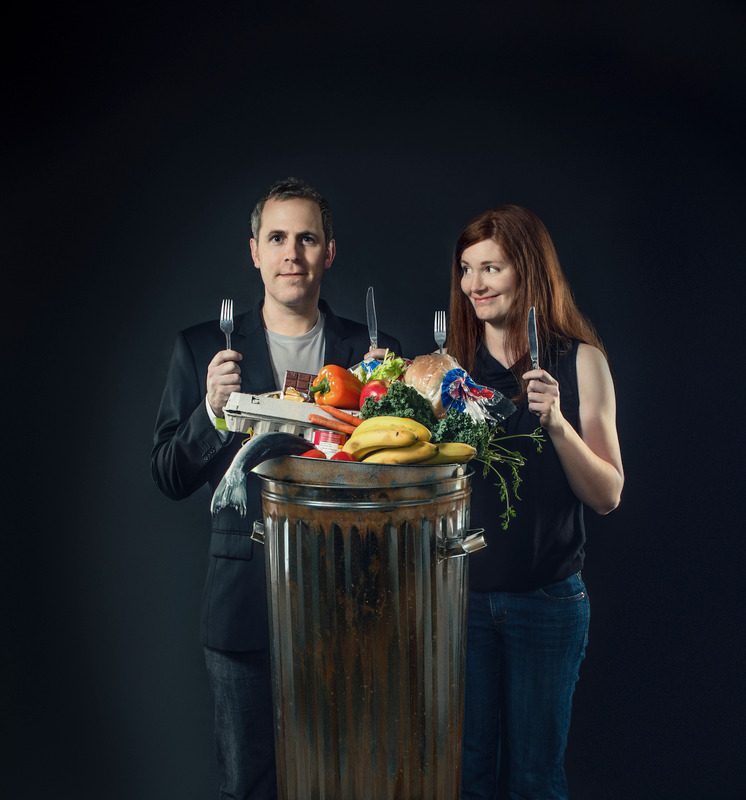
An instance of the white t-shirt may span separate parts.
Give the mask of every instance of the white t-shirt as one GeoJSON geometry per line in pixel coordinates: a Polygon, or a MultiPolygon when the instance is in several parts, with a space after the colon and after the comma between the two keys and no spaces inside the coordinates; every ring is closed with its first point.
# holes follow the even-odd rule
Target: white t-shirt
{"type": "Polygon", "coordinates": [[[289,336],[276,333],[264,329],[277,390],[282,388],[286,371],[290,370],[312,374],[317,374],[324,365],[323,361],[325,348],[324,324],[325,320],[323,313],[319,312],[319,317],[313,328],[308,332],[299,336],[289,336]]]}

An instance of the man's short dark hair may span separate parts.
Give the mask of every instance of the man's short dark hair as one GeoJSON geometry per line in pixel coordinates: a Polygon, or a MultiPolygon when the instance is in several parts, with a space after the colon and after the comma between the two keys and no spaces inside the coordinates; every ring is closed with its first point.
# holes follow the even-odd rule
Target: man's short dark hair
{"type": "Polygon", "coordinates": [[[275,183],[257,202],[250,217],[252,236],[256,239],[258,237],[263,209],[266,202],[271,199],[282,201],[292,199],[303,199],[313,201],[319,206],[326,245],[333,239],[333,226],[331,209],[323,195],[304,181],[293,176],[275,183]]]}

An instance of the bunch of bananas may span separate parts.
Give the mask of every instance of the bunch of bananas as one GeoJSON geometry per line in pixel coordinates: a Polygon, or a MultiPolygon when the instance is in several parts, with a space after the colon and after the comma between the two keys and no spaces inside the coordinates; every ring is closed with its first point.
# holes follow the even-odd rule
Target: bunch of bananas
{"type": "Polygon", "coordinates": [[[476,454],[475,448],[469,445],[459,443],[435,444],[431,442],[431,431],[425,426],[411,419],[389,416],[371,417],[362,422],[349,437],[342,449],[358,461],[381,464],[418,464],[431,465],[451,463],[461,463],[471,460],[476,454]]]}

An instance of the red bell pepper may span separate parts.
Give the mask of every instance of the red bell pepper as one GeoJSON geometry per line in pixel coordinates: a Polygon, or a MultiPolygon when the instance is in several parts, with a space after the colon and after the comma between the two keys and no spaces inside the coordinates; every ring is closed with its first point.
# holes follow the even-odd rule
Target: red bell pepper
{"type": "Polygon", "coordinates": [[[334,365],[327,365],[322,368],[309,390],[317,404],[327,405],[339,408],[357,409],[363,384],[357,377],[342,367],[334,365]]]}

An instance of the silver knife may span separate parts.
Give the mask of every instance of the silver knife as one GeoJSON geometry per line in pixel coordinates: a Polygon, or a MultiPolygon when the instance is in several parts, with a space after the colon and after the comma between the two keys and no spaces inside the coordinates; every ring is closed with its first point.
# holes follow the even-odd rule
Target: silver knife
{"type": "Polygon", "coordinates": [[[535,307],[532,306],[529,311],[528,324],[528,331],[529,351],[533,369],[539,369],[539,355],[538,340],[536,324],[535,307]]]}
{"type": "Polygon", "coordinates": [[[366,311],[371,350],[378,348],[378,340],[377,321],[374,298],[374,291],[372,286],[367,289],[366,306],[366,311]]]}

